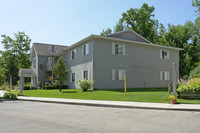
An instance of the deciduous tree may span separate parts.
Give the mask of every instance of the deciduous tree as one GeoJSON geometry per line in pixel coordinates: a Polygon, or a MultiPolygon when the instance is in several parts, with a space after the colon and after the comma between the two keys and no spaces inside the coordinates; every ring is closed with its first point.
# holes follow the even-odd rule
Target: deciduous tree
{"type": "Polygon", "coordinates": [[[66,83],[68,79],[67,75],[68,77],[69,72],[70,71],[66,69],[66,65],[65,65],[62,57],[60,57],[57,62],[57,64],[55,64],[53,68],[53,72],[55,76],[56,82],[59,86],[59,90],[61,93],[61,86],[65,83],[66,83]]]}

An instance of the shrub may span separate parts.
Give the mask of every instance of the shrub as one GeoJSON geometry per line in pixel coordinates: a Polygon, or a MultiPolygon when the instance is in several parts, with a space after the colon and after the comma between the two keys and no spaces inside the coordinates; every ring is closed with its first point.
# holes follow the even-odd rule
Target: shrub
{"type": "Polygon", "coordinates": [[[83,92],[89,90],[87,89],[91,89],[93,87],[94,83],[94,81],[85,79],[81,79],[83,80],[78,80],[79,85],[83,92]]]}
{"type": "Polygon", "coordinates": [[[3,96],[4,99],[9,99],[10,97],[10,95],[8,91],[6,91],[3,96]]]}
{"type": "Polygon", "coordinates": [[[197,67],[193,69],[190,73],[189,77],[190,79],[195,78],[200,78],[200,66],[197,66],[197,67]]]}
{"type": "Polygon", "coordinates": [[[31,86],[29,85],[25,85],[23,90],[30,90],[31,88],[31,86]]]}
{"type": "Polygon", "coordinates": [[[179,85],[178,89],[176,90],[179,92],[194,93],[200,93],[200,78],[194,78],[190,80],[184,84],[184,83],[179,85]]]}
{"type": "Polygon", "coordinates": [[[13,100],[17,99],[17,96],[15,92],[13,91],[6,91],[3,96],[4,99],[13,99],[13,100]]]}

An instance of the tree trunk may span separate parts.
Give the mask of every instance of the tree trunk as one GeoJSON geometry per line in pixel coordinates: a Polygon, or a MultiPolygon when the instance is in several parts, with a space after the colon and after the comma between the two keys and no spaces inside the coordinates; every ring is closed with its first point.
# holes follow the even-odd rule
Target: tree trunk
{"type": "Polygon", "coordinates": [[[61,92],[61,84],[59,87],[59,91],[61,92]]]}

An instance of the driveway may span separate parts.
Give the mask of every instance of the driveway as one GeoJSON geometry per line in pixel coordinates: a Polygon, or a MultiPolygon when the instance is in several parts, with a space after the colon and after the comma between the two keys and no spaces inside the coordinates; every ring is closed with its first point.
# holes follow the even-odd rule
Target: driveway
{"type": "Polygon", "coordinates": [[[200,112],[178,111],[152,110],[133,109],[123,108],[96,107],[88,106],[73,105],[49,103],[34,102],[26,101],[6,101],[0,100],[0,132],[5,133],[9,133],[13,132],[18,133],[69,133],[101,133],[105,132],[112,133],[133,133],[131,132],[166,133],[172,132],[179,133],[186,133],[190,132],[195,133],[199,133],[200,112]]]}

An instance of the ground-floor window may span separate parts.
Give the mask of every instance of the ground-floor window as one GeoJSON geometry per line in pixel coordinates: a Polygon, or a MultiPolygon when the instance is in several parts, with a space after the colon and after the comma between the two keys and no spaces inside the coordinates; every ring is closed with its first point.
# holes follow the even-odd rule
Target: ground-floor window
{"type": "Polygon", "coordinates": [[[83,78],[88,79],[89,75],[88,72],[89,74],[88,70],[84,70],[83,73],[83,78]]]}
{"type": "Polygon", "coordinates": [[[169,80],[169,71],[160,71],[160,80],[169,80]]]}
{"type": "Polygon", "coordinates": [[[71,82],[75,82],[75,76],[76,76],[74,71],[73,73],[72,71],[71,78],[71,82]]]}
{"type": "Polygon", "coordinates": [[[112,80],[124,80],[125,78],[126,70],[124,69],[112,69],[112,80]]]}

